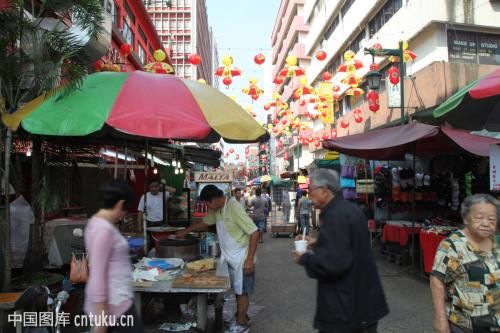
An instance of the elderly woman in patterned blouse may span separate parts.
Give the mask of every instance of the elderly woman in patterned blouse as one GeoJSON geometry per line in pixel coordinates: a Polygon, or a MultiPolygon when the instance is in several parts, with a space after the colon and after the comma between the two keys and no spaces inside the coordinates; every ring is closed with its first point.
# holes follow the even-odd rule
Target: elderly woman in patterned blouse
{"type": "Polygon", "coordinates": [[[435,332],[471,332],[476,333],[500,331],[500,249],[497,245],[495,236],[500,208],[500,202],[488,194],[476,194],[465,199],[461,207],[461,212],[464,224],[464,228],[453,233],[446,239],[441,242],[437,250],[430,281],[434,306],[434,326],[435,332]]]}

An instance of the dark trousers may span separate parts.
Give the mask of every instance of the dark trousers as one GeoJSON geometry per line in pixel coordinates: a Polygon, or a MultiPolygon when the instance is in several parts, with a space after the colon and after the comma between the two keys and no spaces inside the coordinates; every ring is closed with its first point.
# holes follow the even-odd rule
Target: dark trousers
{"type": "Polygon", "coordinates": [[[371,325],[370,326],[363,329],[349,332],[343,332],[337,331],[333,332],[323,331],[319,331],[319,333],[377,333],[377,327],[378,323],[375,323],[371,325]]]}

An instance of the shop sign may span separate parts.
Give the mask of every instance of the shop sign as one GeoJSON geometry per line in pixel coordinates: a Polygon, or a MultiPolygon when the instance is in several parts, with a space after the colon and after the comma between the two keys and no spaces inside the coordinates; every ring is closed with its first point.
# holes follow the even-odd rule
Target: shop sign
{"type": "Polygon", "coordinates": [[[500,35],[498,35],[456,30],[447,30],[448,48],[449,62],[466,63],[481,64],[500,65],[500,35]]]}
{"type": "Polygon", "coordinates": [[[332,99],[333,82],[320,82],[319,89],[319,96],[325,97],[325,102],[321,103],[324,105],[325,116],[321,115],[321,119],[322,123],[327,124],[333,124],[334,122],[333,97],[332,99]]]}
{"type": "Polygon", "coordinates": [[[324,155],[323,159],[328,160],[335,160],[339,159],[340,155],[338,152],[330,151],[324,155]]]}
{"type": "Polygon", "coordinates": [[[233,176],[231,173],[215,172],[196,172],[195,175],[195,182],[232,182],[233,180],[233,176]]]}
{"type": "Polygon", "coordinates": [[[489,155],[490,161],[490,191],[494,191],[496,192],[500,191],[500,147],[497,145],[490,145],[489,155]]]}
{"type": "Polygon", "coordinates": [[[401,93],[400,89],[401,79],[400,81],[397,85],[390,83],[389,78],[389,77],[386,78],[387,86],[388,106],[388,107],[397,108],[401,107],[401,93]]]}

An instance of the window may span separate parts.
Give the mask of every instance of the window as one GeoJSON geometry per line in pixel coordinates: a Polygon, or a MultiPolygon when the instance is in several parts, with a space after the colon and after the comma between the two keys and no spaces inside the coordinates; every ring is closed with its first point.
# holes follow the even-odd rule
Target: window
{"type": "Polygon", "coordinates": [[[402,0],[389,0],[379,11],[375,16],[369,23],[369,30],[370,38],[374,36],[392,17],[402,6],[402,0]]]}
{"type": "Polygon", "coordinates": [[[344,17],[351,7],[353,5],[354,1],[355,0],[347,0],[342,7],[340,11],[342,17],[344,17]]]}
{"type": "Polygon", "coordinates": [[[139,34],[144,42],[145,42],[146,45],[147,43],[147,39],[145,34],[141,27],[142,26],[138,26],[138,30],[139,34]]]}
{"type": "Polygon", "coordinates": [[[333,33],[339,24],[340,20],[339,16],[337,15],[333,20],[330,25],[326,30],[324,36],[325,39],[329,39],[330,37],[333,33]]]}
{"type": "Polygon", "coordinates": [[[360,50],[362,40],[365,39],[365,31],[363,30],[358,34],[348,47],[348,48],[356,53],[360,50]]]}
{"type": "Polygon", "coordinates": [[[134,34],[130,28],[130,27],[125,19],[123,22],[123,35],[129,44],[133,47],[134,47],[134,34]]]}
{"type": "Polygon", "coordinates": [[[112,19],[112,23],[115,27],[119,27],[118,26],[119,10],[117,6],[115,5],[113,10],[112,19]]]}
{"type": "Polygon", "coordinates": [[[135,16],[131,9],[126,1],[124,3],[125,12],[126,11],[129,18],[132,22],[134,25],[136,21],[136,20],[135,16]]]}
{"type": "Polygon", "coordinates": [[[139,52],[137,52],[140,59],[143,64],[146,64],[146,53],[144,49],[140,43],[138,43],[137,47],[138,51],[139,52]]]}
{"type": "Polygon", "coordinates": [[[185,28],[186,30],[190,30],[191,28],[191,20],[185,20],[185,28]]]}

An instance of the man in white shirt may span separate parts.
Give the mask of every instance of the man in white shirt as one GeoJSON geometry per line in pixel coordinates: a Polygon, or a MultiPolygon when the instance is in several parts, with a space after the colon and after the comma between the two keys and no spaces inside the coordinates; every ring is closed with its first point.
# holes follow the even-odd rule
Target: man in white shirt
{"type": "MultiPolygon", "coordinates": [[[[143,194],[140,200],[138,210],[138,221],[140,225],[143,225],[144,215],[146,215],[147,227],[160,226],[164,221],[164,210],[163,195],[160,191],[160,182],[157,180],[152,180],[149,184],[149,191],[146,198],[146,207],[144,207],[145,198],[143,194]]],[[[165,186],[165,200],[169,199],[175,191],[175,189],[169,186],[165,186]]]]}

